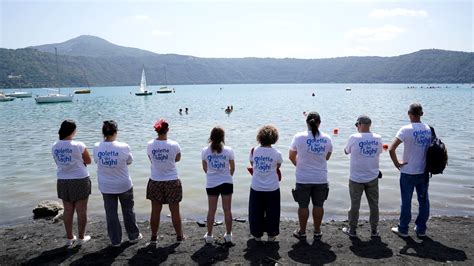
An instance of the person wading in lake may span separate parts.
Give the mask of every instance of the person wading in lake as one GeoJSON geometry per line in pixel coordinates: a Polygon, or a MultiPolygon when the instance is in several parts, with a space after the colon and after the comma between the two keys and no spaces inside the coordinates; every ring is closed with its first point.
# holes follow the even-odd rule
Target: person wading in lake
{"type": "Polygon", "coordinates": [[[203,169],[206,174],[206,178],[207,182],[206,187],[208,198],[207,233],[203,236],[206,243],[213,243],[213,228],[219,195],[222,195],[222,206],[225,218],[226,232],[223,237],[225,242],[228,243],[232,242],[232,218],[231,205],[233,190],[233,181],[232,177],[235,170],[234,153],[231,147],[225,146],[225,133],[223,129],[219,127],[214,127],[211,131],[209,140],[210,144],[202,150],[201,156],[203,169]]]}
{"type": "Polygon", "coordinates": [[[85,144],[82,142],[73,140],[76,134],[76,123],[72,120],[65,120],[62,123],[58,132],[59,136],[59,140],[54,143],[52,147],[52,154],[57,166],[57,190],[58,198],[62,199],[64,210],[63,216],[64,218],[64,224],[67,236],[65,244],[67,246],[77,245],[80,246],[91,239],[90,235],[85,235],[85,231],[87,222],[87,205],[89,196],[91,193],[91,183],[86,165],[91,163],[91,158],[85,144]],[[78,232],[78,239],[73,233],[73,220],[74,212],[77,212],[78,232]]]}
{"type": "Polygon", "coordinates": [[[289,159],[296,167],[296,184],[293,193],[294,200],[299,204],[298,212],[299,228],[293,232],[293,236],[300,240],[306,240],[306,228],[309,215],[309,203],[311,198],[313,206],[312,214],[314,225],[314,230],[313,239],[317,240],[321,239],[322,235],[320,228],[324,212],[323,205],[328,196],[329,189],[327,171],[327,161],[331,156],[333,148],[330,136],[318,130],[321,122],[320,115],[316,112],[310,112],[306,117],[306,122],[307,130],[296,134],[293,139],[289,149],[289,159]]]}
{"type": "Polygon", "coordinates": [[[159,227],[161,210],[163,204],[168,204],[171,214],[172,223],[176,233],[176,241],[181,243],[184,239],[179,204],[182,199],[182,187],[176,167],[176,162],[180,161],[181,157],[180,145],[175,141],[167,139],[167,135],[169,131],[169,123],[163,119],[161,119],[155,123],[154,128],[159,137],[148,142],[147,149],[147,153],[151,163],[151,175],[147,187],[146,198],[151,200],[152,206],[150,225],[152,233],[150,244],[155,245],[157,241],[157,234],[159,227]]]}
{"type": "Polygon", "coordinates": [[[414,103],[409,106],[408,112],[408,116],[411,123],[402,127],[397,133],[395,138],[389,149],[390,156],[394,165],[400,172],[401,210],[399,224],[391,229],[393,233],[397,234],[402,237],[408,237],[408,230],[411,219],[411,203],[413,192],[416,189],[419,208],[418,215],[415,221],[415,231],[418,237],[425,237],[427,227],[426,224],[429,217],[430,206],[428,193],[429,179],[428,173],[425,172],[427,150],[431,142],[431,131],[429,126],[421,122],[421,116],[423,116],[423,110],[421,104],[414,103]],[[404,145],[402,161],[398,161],[396,150],[402,142],[404,145]]]}
{"type": "Polygon", "coordinates": [[[99,189],[102,194],[105,208],[108,234],[113,247],[120,247],[122,239],[122,230],[117,211],[119,200],[121,205],[123,218],[128,238],[131,243],[136,243],[143,238],[137,226],[134,210],[134,205],[133,184],[128,169],[128,165],[132,163],[133,159],[129,145],[125,143],[117,141],[117,135],[118,127],[116,122],[112,120],[108,120],[103,122],[102,132],[104,137],[104,141],[95,144],[93,153],[95,161],[97,165],[97,178],[99,189]]]}
{"type": "Polygon", "coordinates": [[[342,228],[343,233],[351,237],[358,237],[356,232],[359,216],[360,203],[362,195],[365,191],[370,210],[370,215],[369,219],[371,228],[371,237],[378,237],[379,206],[378,208],[379,194],[378,182],[379,172],[379,158],[382,151],[382,140],[380,135],[370,132],[371,120],[368,116],[363,115],[359,116],[355,124],[358,132],[351,135],[344,150],[345,154],[350,154],[350,168],[349,191],[351,201],[351,205],[348,216],[349,227],[342,228]]]}

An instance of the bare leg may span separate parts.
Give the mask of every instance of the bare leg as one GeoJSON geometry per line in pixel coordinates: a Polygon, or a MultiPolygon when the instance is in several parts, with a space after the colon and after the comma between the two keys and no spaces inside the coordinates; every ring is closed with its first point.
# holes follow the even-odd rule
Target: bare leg
{"type": "Polygon", "coordinates": [[[169,205],[169,209],[170,209],[173,226],[175,230],[177,236],[183,236],[182,228],[182,224],[179,206],[179,203],[170,203],[169,205]]]}
{"type": "Polygon", "coordinates": [[[160,216],[162,208],[162,204],[158,202],[154,201],[152,201],[152,208],[150,221],[150,225],[152,233],[151,238],[152,241],[156,240],[160,222],[160,216]]]}
{"type": "Polygon", "coordinates": [[[75,202],[75,207],[77,215],[79,240],[84,238],[87,221],[87,208],[88,198],[81,200],[75,202]]]}
{"type": "Polygon", "coordinates": [[[306,231],[307,223],[309,216],[309,209],[307,208],[298,208],[298,216],[300,228],[300,233],[305,233],[306,231]]]}
{"type": "Polygon", "coordinates": [[[231,210],[232,194],[228,194],[230,195],[222,195],[222,205],[224,213],[225,218],[226,232],[227,234],[231,234],[232,230],[232,214],[231,210]]]}
{"type": "Polygon", "coordinates": [[[65,230],[67,235],[68,240],[69,239],[73,239],[73,218],[75,209],[74,204],[73,202],[64,201],[63,199],[64,212],[63,213],[65,230]]]}
{"type": "Polygon", "coordinates": [[[208,205],[207,224],[207,234],[208,236],[212,236],[214,222],[215,220],[215,215],[217,207],[218,200],[218,196],[208,195],[208,205]]]}
{"type": "Polygon", "coordinates": [[[324,208],[322,207],[313,206],[313,213],[314,229],[314,233],[319,233],[321,232],[320,227],[321,225],[324,212],[324,208]]]}

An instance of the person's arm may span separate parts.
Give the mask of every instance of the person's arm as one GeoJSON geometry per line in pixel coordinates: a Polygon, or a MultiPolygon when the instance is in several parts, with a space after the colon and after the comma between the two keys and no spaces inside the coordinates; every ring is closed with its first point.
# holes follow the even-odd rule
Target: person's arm
{"type": "Polygon", "coordinates": [[[132,164],[133,160],[133,155],[132,155],[130,147],[128,147],[129,155],[126,162],[128,166],[129,165],[132,164]]]}
{"type": "Polygon", "coordinates": [[[397,157],[396,151],[397,147],[403,142],[400,139],[396,138],[395,138],[391,145],[389,149],[389,153],[392,161],[395,167],[399,170],[400,170],[400,167],[407,164],[406,162],[400,162],[397,157]]]}
{"type": "Polygon", "coordinates": [[[92,160],[88,151],[87,148],[85,148],[83,153],[82,154],[82,158],[85,165],[91,164],[92,160]]]}
{"type": "Polygon", "coordinates": [[[206,160],[202,160],[202,167],[204,172],[207,173],[208,168],[207,165],[207,161],[206,160]]]}
{"type": "Polygon", "coordinates": [[[175,162],[179,162],[181,158],[181,153],[180,152],[176,155],[175,162]]]}
{"type": "Polygon", "coordinates": [[[276,168],[278,169],[276,170],[280,169],[281,165],[281,163],[277,163],[276,168]]]}
{"type": "Polygon", "coordinates": [[[326,156],[326,160],[329,160],[332,154],[332,152],[328,152],[326,156]]]}
{"type": "Polygon", "coordinates": [[[289,153],[289,159],[295,167],[297,164],[297,151],[291,150],[290,148],[289,153]]]}
{"type": "Polygon", "coordinates": [[[230,172],[230,173],[232,177],[235,171],[235,161],[233,160],[229,160],[230,172]]]}

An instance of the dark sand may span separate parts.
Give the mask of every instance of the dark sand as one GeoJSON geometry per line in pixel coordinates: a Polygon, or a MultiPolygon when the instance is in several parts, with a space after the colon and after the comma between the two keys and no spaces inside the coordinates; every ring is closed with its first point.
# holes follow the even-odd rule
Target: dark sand
{"type": "MultiPolygon", "coordinates": [[[[345,226],[344,222],[332,221],[323,225],[322,230],[324,235],[321,241],[312,242],[312,234],[308,236],[308,243],[299,241],[292,236],[292,231],[298,226],[296,221],[283,221],[280,226],[281,232],[277,243],[258,243],[251,239],[248,232],[248,223],[235,222],[233,228],[234,246],[223,245],[224,225],[215,226],[216,244],[205,245],[202,237],[207,230],[203,227],[198,227],[195,222],[184,222],[185,233],[188,237],[186,241],[180,244],[176,243],[171,224],[167,222],[163,223],[159,231],[160,235],[156,248],[147,247],[150,231],[148,222],[140,222],[139,226],[144,236],[143,240],[136,244],[125,242],[118,248],[112,248],[106,233],[106,225],[104,220],[93,220],[89,222],[87,231],[93,239],[80,248],[67,249],[62,246],[65,234],[62,222],[55,224],[45,220],[39,220],[25,224],[0,229],[1,240],[0,249],[0,265],[25,264],[35,265],[42,264],[65,264],[80,265],[84,264],[117,265],[130,264],[135,265],[160,264],[245,264],[324,264],[328,263],[343,264],[411,264],[416,265],[427,264],[452,263],[473,265],[474,247],[474,239],[472,230],[474,217],[437,217],[429,219],[427,237],[421,240],[411,231],[409,237],[404,239],[390,232],[390,227],[397,223],[393,220],[380,221],[380,238],[370,238],[368,222],[361,222],[358,232],[359,238],[351,239],[342,233],[341,228],[345,226]]],[[[128,239],[124,235],[124,241],[128,239]]]]}

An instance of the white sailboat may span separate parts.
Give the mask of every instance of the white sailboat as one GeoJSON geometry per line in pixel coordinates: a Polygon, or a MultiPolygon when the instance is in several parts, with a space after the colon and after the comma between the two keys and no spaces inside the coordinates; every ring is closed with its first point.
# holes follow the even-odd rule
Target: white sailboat
{"type": "Polygon", "coordinates": [[[7,97],[23,98],[27,98],[32,97],[32,93],[30,92],[22,91],[21,82],[21,80],[20,80],[22,76],[20,75],[16,76],[12,75],[9,75],[8,78],[11,79],[18,79],[19,81],[19,91],[17,91],[10,93],[6,94],[7,97]]]}
{"type": "MultiPolygon", "coordinates": [[[[66,95],[67,94],[61,94],[61,90],[59,85],[56,93],[51,93],[47,95],[42,95],[35,98],[36,103],[40,104],[41,103],[51,103],[68,102],[72,102],[73,100],[74,94],[70,94],[66,95]]],[[[55,47],[56,63],[57,71],[57,75],[59,75],[59,70],[57,56],[57,50],[55,47]]],[[[59,83],[57,79],[58,85],[59,83]]]]}
{"type": "Polygon", "coordinates": [[[165,81],[165,86],[160,87],[157,91],[157,93],[163,94],[166,93],[170,93],[175,89],[169,88],[168,87],[168,82],[167,77],[166,68],[164,69],[165,81]]]}
{"type": "Polygon", "coordinates": [[[152,95],[152,92],[150,91],[148,91],[145,70],[144,66],[143,66],[141,78],[140,88],[140,92],[136,92],[135,95],[138,96],[145,96],[152,95]]]}

